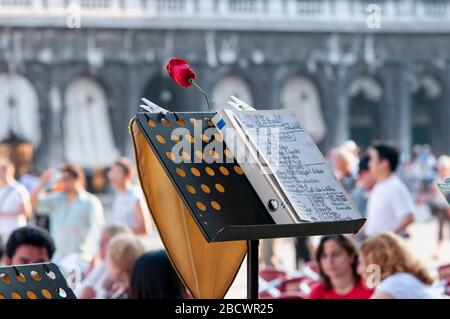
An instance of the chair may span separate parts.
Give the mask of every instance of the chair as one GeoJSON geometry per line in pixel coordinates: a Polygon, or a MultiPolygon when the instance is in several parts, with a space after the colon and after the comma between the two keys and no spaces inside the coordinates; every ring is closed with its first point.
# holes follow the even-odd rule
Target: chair
{"type": "Polygon", "coordinates": [[[272,267],[266,267],[262,269],[259,274],[259,296],[263,299],[270,299],[272,298],[277,299],[281,298],[284,294],[291,294],[300,296],[304,299],[311,291],[312,286],[321,278],[316,271],[318,265],[314,262],[310,262],[303,267],[302,271],[290,270],[282,270],[272,267]]]}
{"type": "Polygon", "coordinates": [[[281,294],[279,287],[287,275],[285,271],[277,269],[273,267],[266,267],[261,269],[259,273],[259,297],[264,299],[265,298],[278,298],[281,294]]]}
{"type": "Polygon", "coordinates": [[[295,291],[288,291],[283,293],[278,297],[275,299],[306,299],[306,298],[302,293],[295,291]]]}
{"type": "Polygon", "coordinates": [[[262,278],[267,281],[270,281],[281,278],[285,278],[287,274],[286,273],[285,271],[271,267],[265,267],[260,270],[259,275],[262,278]]]}
{"type": "Polygon", "coordinates": [[[300,293],[305,297],[309,295],[311,291],[312,287],[317,281],[310,278],[306,276],[301,276],[303,277],[299,277],[286,279],[281,283],[280,288],[281,293],[292,292],[296,291],[300,293]]]}

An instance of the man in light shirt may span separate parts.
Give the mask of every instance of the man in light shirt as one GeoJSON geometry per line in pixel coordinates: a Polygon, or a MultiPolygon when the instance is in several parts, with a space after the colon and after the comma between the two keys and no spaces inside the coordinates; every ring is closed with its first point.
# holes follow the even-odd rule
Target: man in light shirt
{"type": "Polygon", "coordinates": [[[368,149],[369,157],[369,171],[376,183],[370,194],[367,206],[367,220],[364,226],[364,234],[369,237],[389,231],[402,235],[406,235],[406,229],[414,220],[413,212],[415,208],[413,200],[411,195],[407,188],[395,173],[399,160],[399,152],[393,147],[386,144],[377,144],[368,149]]]}
{"type": "Polygon", "coordinates": [[[57,247],[53,260],[58,263],[62,262],[64,258],[71,256],[77,255],[77,259],[89,262],[96,255],[98,242],[104,222],[104,218],[102,204],[96,196],[87,192],[84,187],[84,175],[82,169],[74,165],[66,165],[60,170],[61,174],[60,181],[62,185],[62,191],[47,194],[43,194],[43,191],[52,177],[52,172],[48,171],[44,172],[38,185],[33,192],[31,197],[33,205],[40,214],[48,214],[50,218],[50,232],[56,243],[57,247]]]}
{"type": "Polygon", "coordinates": [[[32,215],[30,198],[28,192],[24,186],[23,186],[14,179],[14,165],[7,159],[0,158],[0,236],[5,243],[12,231],[27,224],[27,218],[32,215]]]}

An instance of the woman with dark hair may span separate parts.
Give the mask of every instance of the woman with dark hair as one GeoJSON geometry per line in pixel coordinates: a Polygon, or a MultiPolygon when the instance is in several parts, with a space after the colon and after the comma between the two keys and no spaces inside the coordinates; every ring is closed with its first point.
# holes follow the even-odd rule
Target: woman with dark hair
{"type": "Polygon", "coordinates": [[[160,250],[158,251],[151,251],[141,256],[136,262],[132,271],[130,287],[132,299],[182,299],[187,297],[186,291],[164,250],[160,250]]]}
{"type": "Polygon", "coordinates": [[[335,235],[331,236],[324,236],[321,240],[316,254],[316,258],[319,265],[320,274],[322,281],[314,286],[309,296],[309,299],[369,299],[374,291],[365,287],[357,271],[358,267],[358,254],[356,248],[350,239],[342,235],[335,235]]]}

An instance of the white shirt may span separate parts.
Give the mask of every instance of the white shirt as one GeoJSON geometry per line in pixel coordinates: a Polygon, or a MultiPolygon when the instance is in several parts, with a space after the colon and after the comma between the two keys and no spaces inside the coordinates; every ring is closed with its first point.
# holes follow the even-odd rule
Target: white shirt
{"type": "Polygon", "coordinates": [[[416,277],[411,274],[407,273],[399,273],[386,277],[376,288],[375,292],[384,292],[389,294],[396,299],[436,299],[440,298],[438,292],[433,290],[431,286],[425,284],[416,277]]]}
{"type": "Polygon", "coordinates": [[[116,192],[112,208],[112,212],[111,223],[117,225],[126,226],[132,228],[136,228],[137,224],[135,213],[136,205],[141,199],[141,197],[139,193],[134,187],[123,192],[117,193],[116,192]]]}
{"type": "Polygon", "coordinates": [[[107,265],[106,261],[103,261],[93,269],[86,277],[83,281],[82,285],[77,291],[78,298],[85,287],[89,287],[93,289],[96,294],[95,298],[105,298],[108,293],[104,291],[105,289],[103,286],[107,276],[107,265]]]}
{"type": "Polygon", "coordinates": [[[29,193],[24,186],[17,182],[13,182],[6,185],[0,189],[0,236],[2,236],[5,242],[9,236],[11,232],[20,227],[26,226],[27,223],[26,216],[23,215],[14,217],[10,217],[2,216],[4,214],[16,213],[19,209],[20,205],[30,201],[29,193]]]}
{"type": "Polygon", "coordinates": [[[96,196],[85,191],[80,191],[75,199],[70,203],[67,202],[67,194],[63,192],[57,192],[40,196],[38,202],[37,212],[49,215],[50,219],[50,232],[56,243],[56,251],[53,257],[53,262],[59,262],[65,257],[73,253],[80,254],[81,257],[89,261],[92,257],[96,255],[102,228],[104,224],[104,217],[102,204],[96,196]]]}
{"type": "Polygon", "coordinates": [[[414,212],[414,203],[411,195],[404,183],[393,173],[390,177],[376,184],[370,194],[367,206],[367,219],[365,229],[366,236],[373,236],[388,231],[393,231],[399,224],[402,218],[408,214],[414,212]]]}

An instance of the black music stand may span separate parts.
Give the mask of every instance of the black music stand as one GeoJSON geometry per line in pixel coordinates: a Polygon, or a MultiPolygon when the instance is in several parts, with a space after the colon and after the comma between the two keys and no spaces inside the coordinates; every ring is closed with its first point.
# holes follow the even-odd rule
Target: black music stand
{"type": "Polygon", "coordinates": [[[0,267],[0,299],[77,299],[72,290],[68,285],[64,277],[57,266],[52,263],[41,263],[35,264],[0,267]]]}
{"type": "MultiPolygon", "coordinates": [[[[356,233],[365,222],[365,218],[333,222],[310,222],[294,224],[275,224],[267,210],[235,159],[230,162],[224,160],[220,163],[214,162],[209,164],[204,162],[198,163],[193,162],[195,156],[202,156],[193,152],[189,154],[172,154],[172,147],[179,141],[171,135],[175,128],[186,128],[190,133],[190,137],[182,137],[191,140],[192,150],[194,143],[200,139],[202,143],[202,149],[213,139],[222,138],[210,119],[216,114],[212,112],[167,113],[169,114],[138,112],[136,116],[136,121],[144,136],[162,164],[167,174],[183,200],[185,205],[208,242],[246,240],[248,249],[247,262],[247,288],[248,298],[254,299],[258,298],[258,239],[308,236],[328,234],[356,233]],[[191,163],[183,162],[176,164],[173,160],[174,156],[182,155],[191,159],[191,163]],[[203,134],[209,128],[215,129],[217,133],[210,137],[198,134],[194,136],[195,132],[203,134]],[[202,130],[194,129],[194,126],[200,126],[202,130]]],[[[231,157],[224,144],[223,154],[215,154],[216,156],[231,157]]]]}

